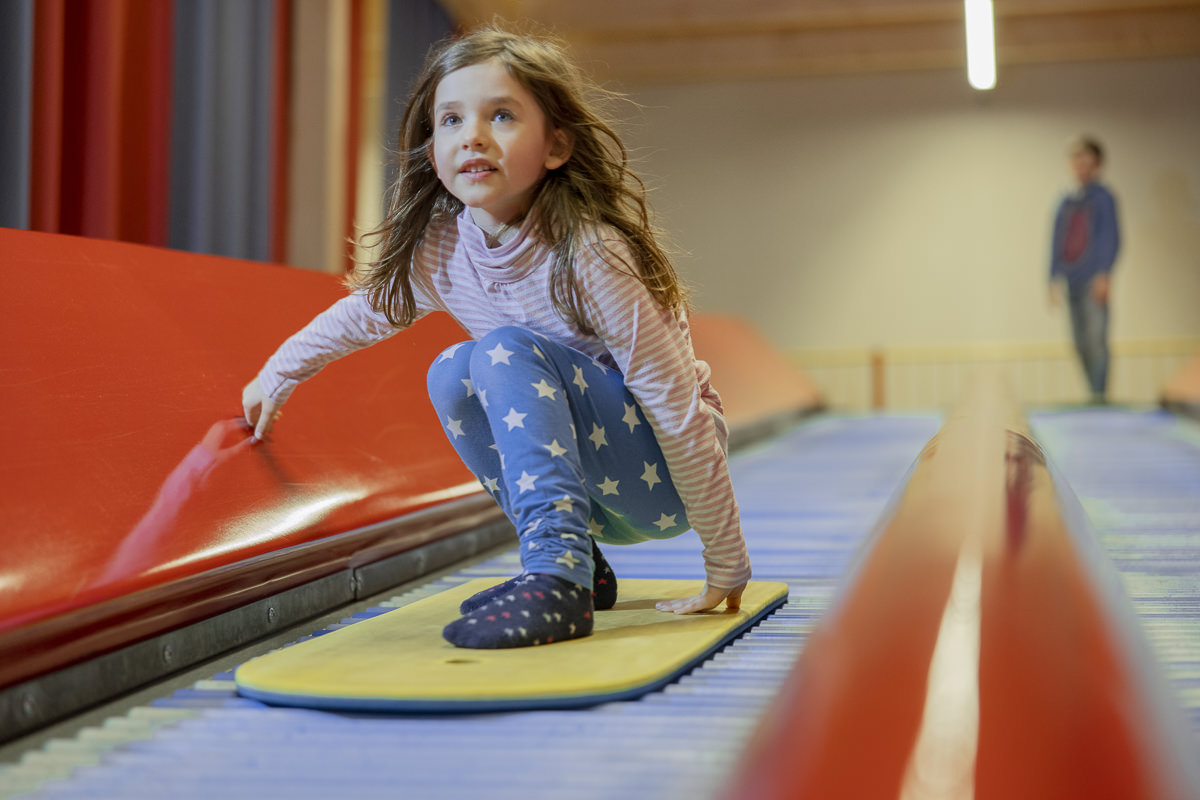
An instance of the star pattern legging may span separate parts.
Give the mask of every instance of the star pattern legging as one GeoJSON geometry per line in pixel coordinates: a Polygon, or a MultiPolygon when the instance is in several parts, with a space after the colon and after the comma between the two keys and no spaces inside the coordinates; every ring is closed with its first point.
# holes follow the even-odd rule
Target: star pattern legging
{"type": "Polygon", "coordinates": [[[590,588],[593,568],[589,535],[601,543],[628,544],[679,535],[689,529],[683,505],[674,488],[654,433],[618,372],[575,350],[519,327],[501,327],[478,340],[453,345],[438,355],[428,373],[428,391],[442,426],[462,460],[503,508],[519,534],[522,565],[525,572],[552,574],[590,588]]]}

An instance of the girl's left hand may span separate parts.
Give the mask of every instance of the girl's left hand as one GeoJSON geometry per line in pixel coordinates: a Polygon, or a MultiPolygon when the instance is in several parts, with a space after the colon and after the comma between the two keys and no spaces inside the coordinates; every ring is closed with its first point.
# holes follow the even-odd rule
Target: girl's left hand
{"type": "Polygon", "coordinates": [[[688,598],[661,601],[656,604],[657,610],[679,614],[685,614],[706,611],[714,608],[725,600],[727,610],[734,611],[740,608],[741,597],[746,587],[744,583],[736,587],[730,588],[713,587],[706,584],[703,592],[688,598]]]}

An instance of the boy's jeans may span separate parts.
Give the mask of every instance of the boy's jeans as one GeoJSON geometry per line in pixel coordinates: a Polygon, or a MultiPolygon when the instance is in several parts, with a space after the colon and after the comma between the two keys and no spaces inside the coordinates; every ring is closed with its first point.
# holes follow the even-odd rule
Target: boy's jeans
{"type": "Polygon", "coordinates": [[[1097,302],[1092,294],[1091,285],[1077,289],[1069,291],[1069,305],[1074,342],[1084,372],[1094,399],[1103,399],[1106,393],[1107,378],[1109,365],[1108,332],[1109,314],[1108,305],[1097,302]]]}

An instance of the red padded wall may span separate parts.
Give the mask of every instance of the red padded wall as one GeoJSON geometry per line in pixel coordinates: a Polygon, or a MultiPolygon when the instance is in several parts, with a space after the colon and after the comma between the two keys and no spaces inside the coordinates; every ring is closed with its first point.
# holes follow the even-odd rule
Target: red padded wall
{"type": "Polygon", "coordinates": [[[280,342],[345,292],[334,277],[294,269],[108,241],[0,229],[4,297],[2,393],[4,457],[0,462],[4,523],[0,528],[0,637],[16,628],[263,554],[400,515],[442,500],[481,491],[445,439],[424,392],[424,370],[442,348],[464,337],[450,318],[437,314],[389,341],[332,365],[294,394],[271,442],[252,447],[239,419],[241,389],[280,342]]]}

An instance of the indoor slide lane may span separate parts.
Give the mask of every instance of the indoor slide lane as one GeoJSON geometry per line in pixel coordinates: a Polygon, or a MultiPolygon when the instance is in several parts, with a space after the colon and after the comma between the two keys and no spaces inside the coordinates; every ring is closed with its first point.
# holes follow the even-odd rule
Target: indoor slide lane
{"type": "Polygon", "coordinates": [[[1036,435],[1082,504],[1091,528],[1117,573],[1162,673],[1182,702],[1191,732],[1191,748],[1200,764],[1200,422],[1164,412],[1097,408],[1076,411],[1034,414],[1031,420],[1036,435]]]}
{"type": "MultiPolygon", "coordinates": [[[[819,417],[731,457],[731,464],[757,580],[787,582],[790,602],[678,682],[642,698],[577,710],[442,716],[345,714],[270,707],[235,695],[231,669],[26,756],[20,765],[0,768],[0,795],[51,798],[143,797],[202,798],[321,797],[510,798],[704,798],[714,796],[729,775],[815,624],[940,420],[932,416],[819,417]]],[[[604,550],[620,578],[694,578],[700,576],[700,541],[690,533],[678,539],[604,550]]],[[[514,574],[519,568],[515,549],[355,614],[363,619],[482,575],[514,574]]]]}

